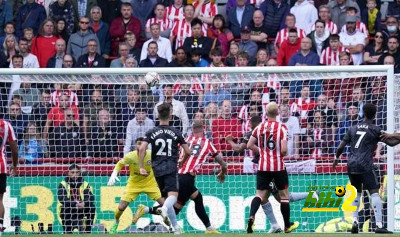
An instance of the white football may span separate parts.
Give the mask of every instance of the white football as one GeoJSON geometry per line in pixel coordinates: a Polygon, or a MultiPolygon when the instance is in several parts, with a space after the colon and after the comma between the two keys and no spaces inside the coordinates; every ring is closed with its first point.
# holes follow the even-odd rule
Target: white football
{"type": "Polygon", "coordinates": [[[145,75],[145,79],[144,77],[146,84],[150,87],[152,87],[158,84],[160,80],[160,77],[158,73],[156,72],[149,72],[145,75]]]}

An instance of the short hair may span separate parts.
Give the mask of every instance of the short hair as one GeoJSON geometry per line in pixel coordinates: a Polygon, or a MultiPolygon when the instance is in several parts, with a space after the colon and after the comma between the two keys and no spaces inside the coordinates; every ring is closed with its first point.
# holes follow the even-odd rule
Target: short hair
{"type": "Polygon", "coordinates": [[[339,59],[345,56],[349,57],[350,59],[351,55],[349,52],[344,51],[340,53],[339,54],[339,59]]]}
{"type": "Polygon", "coordinates": [[[328,6],[326,5],[320,5],[318,9],[318,11],[321,11],[323,9],[328,9],[330,13],[330,10],[328,6]]]}
{"type": "Polygon", "coordinates": [[[12,61],[14,61],[14,59],[18,58],[22,59],[23,62],[23,56],[19,54],[16,54],[12,56],[12,61]]]}
{"type": "Polygon", "coordinates": [[[319,19],[317,21],[316,19],[315,25],[318,23],[322,23],[325,28],[326,23],[324,22],[326,21],[323,21],[319,19]]]}
{"type": "Polygon", "coordinates": [[[290,29],[288,33],[294,33],[298,34],[297,29],[290,29]]]}
{"type": "Polygon", "coordinates": [[[100,7],[98,6],[93,6],[90,10],[90,14],[92,14],[92,11],[95,10],[99,10],[101,15],[102,13],[102,11],[100,7]]]}
{"type": "Polygon", "coordinates": [[[129,8],[133,9],[132,5],[128,2],[122,2],[121,5],[121,10],[123,6],[124,7],[131,7],[129,8]]]}
{"type": "Polygon", "coordinates": [[[329,36],[329,40],[332,41],[340,41],[340,36],[337,34],[332,34],[329,36]]]}
{"type": "Polygon", "coordinates": [[[266,113],[268,117],[276,117],[278,114],[278,106],[275,102],[271,102],[267,104],[266,109],[266,113]]]}
{"type": "Polygon", "coordinates": [[[22,101],[23,101],[23,97],[20,95],[14,95],[13,94],[12,99],[18,99],[22,101]]]}
{"type": "Polygon", "coordinates": [[[358,13],[358,12],[357,8],[351,6],[346,8],[346,12],[353,11],[356,13],[358,13]]]}
{"type": "Polygon", "coordinates": [[[78,169],[80,172],[81,170],[80,166],[76,165],[78,164],[73,164],[71,165],[70,165],[68,169],[69,171],[74,169],[78,169]]]}
{"type": "Polygon", "coordinates": [[[202,26],[202,21],[200,19],[196,18],[194,18],[191,22],[191,27],[195,27],[194,26],[198,25],[202,26]]]}
{"type": "Polygon", "coordinates": [[[42,94],[51,94],[51,93],[50,89],[44,89],[42,92],[42,94]]]}
{"type": "Polygon", "coordinates": [[[395,39],[399,44],[399,39],[395,36],[391,36],[388,38],[388,42],[390,39],[395,39]]]}
{"type": "Polygon", "coordinates": [[[28,27],[24,29],[23,32],[24,33],[26,33],[28,31],[33,31],[31,32],[35,31],[30,27],[28,27]]]}
{"type": "Polygon", "coordinates": [[[193,123],[192,127],[193,131],[197,132],[203,130],[204,128],[204,126],[201,122],[197,121],[193,123]]]}
{"type": "Polygon", "coordinates": [[[248,58],[250,58],[248,53],[244,51],[240,51],[237,55],[237,58],[244,58],[248,60],[250,59],[248,58]]]}
{"type": "Polygon", "coordinates": [[[372,2],[376,4],[376,0],[368,0],[365,2],[369,3],[367,2],[372,2]]]}
{"type": "Polygon", "coordinates": [[[251,124],[256,125],[260,124],[262,121],[262,120],[260,116],[253,116],[252,118],[251,116],[250,122],[251,124]]]}
{"type": "Polygon", "coordinates": [[[24,37],[23,37],[21,38],[20,38],[18,42],[20,43],[21,41],[28,42],[30,41],[24,37]]]}
{"type": "Polygon", "coordinates": [[[142,137],[138,137],[137,139],[136,137],[135,143],[139,142],[143,142],[144,140],[144,138],[142,137]]]}
{"type": "Polygon", "coordinates": [[[193,49],[195,50],[192,50],[190,55],[193,56],[200,56],[201,58],[202,54],[198,49],[193,49]]]}
{"type": "Polygon", "coordinates": [[[290,13],[286,15],[285,19],[289,18],[287,17],[292,17],[296,19],[296,16],[294,14],[290,13]]]}
{"type": "Polygon", "coordinates": [[[157,108],[157,110],[159,114],[159,119],[162,120],[168,120],[170,116],[171,106],[171,104],[169,103],[163,102],[165,103],[160,104],[157,108]]]}
{"type": "Polygon", "coordinates": [[[222,50],[219,48],[215,48],[210,51],[210,55],[215,56],[222,56],[222,50]]]}
{"type": "Polygon", "coordinates": [[[15,29],[15,23],[11,21],[9,21],[4,24],[4,29],[5,29],[7,25],[12,25],[15,29]]]}
{"type": "Polygon", "coordinates": [[[158,26],[160,30],[160,28],[161,28],[159,23],[155,22],[150,25],[150,29],[154,26],[158,26]]]}
{"type": "Polygon", "coordinates": [[[365,118],[370,119],[374,119],[377,111],[377,109],[375,105],[370,103],[366,103],[363,107],[363,113],[365,118]]]}
{"type": "Polygon", "coordinates": [[[96,40],[94,39],[89,39],[87,43],[88,46],[89,42],[95,42],[98,47],[98,44],[96,40]]]}
{"type": "Polygon", "coordinates": [[[148,44],[148,48],[151,44],[155,44],[158,49],[158,45],[156,41],[152,41],[148,44]]]}

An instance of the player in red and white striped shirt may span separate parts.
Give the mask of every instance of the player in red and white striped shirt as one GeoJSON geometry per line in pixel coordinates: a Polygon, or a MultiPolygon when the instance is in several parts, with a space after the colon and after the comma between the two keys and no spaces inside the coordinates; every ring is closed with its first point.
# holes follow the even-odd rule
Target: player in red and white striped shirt
{"type": "Polygon", "coordinates": [[[195,8],[195,13],[194,17],[198,18],[203,22],[203,26],[207,29],[209,24],[210,25],[211,25],[214,18],[218,13],[218,9],[216,4],[214,2],[210,2],[210,0],[196,0],[198,1],[192,3],[195,8]]]}
{"type": "Polygon", "coordinates": [[[297,30],[297,34],[300,40],[306,36],[305,30],[298,28],[295,27],[296,21],[296,19],[294,15],[290,13],[286,16],[285,21],[285,23],[287,27],[278,31],[275,41],[275,48],[277,53],[279,50],[280,45],[287,39],[288,39],[289,30],[291,29],[295,29],[297,30]]]}
{"type": "Polygon", "coordinates": [[[165,13],[165,17],[170,20],[174,23],[176,22],[184,19],[184,9],[183,0],[174,0],[174,3],[166,8],[165,13]]]}
{"type": "Polygon", "coordinates": [[[202,195],[195,185],[195,176],[210,154],[221,167],[221,170],[217,176],[218,180],[222,183],[225,179],[225,175],[227,170],[227,166],[210,140],[204,137],[204,125],[199,122],[195,122],[192,127],[193,135],[186,139],[187,142],[191,151],[190,157],[186,160],[178,172],[179,189],[178,200],[174,207],[177,215],[189,199],[194,200],[196,213],[206,227],[206,234],[216,234],[220,233],[211,226],[209,218],[204,207],[202,195]]]}
{"type": "Polygon", "coordinates": [[[289,233],[297,227],[295,225],[291,226],[290,221],[290,211],[288,187],[289,187],[288,176],[283,160],[283,157],[287,154],[288,150],[287,144],[288,140],[288,134],[287,127],[283,124],[276,121],[276,117],[278,114],[278,106],[275,102],[271,102],[266,106],[267,121],[263,122],[255,128],[247,145],[247,148],[259,153],[260,157],[257,174],[257,194],[253,199],[251,204],[250,215],[247,228],[247,233],[253,233],[255,215],[261,204],[265,204],[267,201],[270,193],[268,185],[274,179],[276,187],[279,191],[281,207],[281,212],[284,220],[285,228],[285,232],[289,233]]]}
{"type": "Polygon", "coordinates": [[[167,18],[165,14],[165,7],[164,5],[159,3],[160,4],[157,4],[154,10],[155,16],[156,17],[148,19],[145,26],[145,33],[151,35],[150,28],[151,24],[157,23],[160,27],[160,36],[168,38],[170,34],[170,30],[172,29],[173,25],[173,21],[167,18]]]}
{"type": "Polygon", "coordinates": [[[337,66],[340,65],[339,56],[340,53],[344,51],[349,52],[349,50],[344,47],[343,48],[340,44],[340,39],[339,35],[335,34],[333,34],[329,36],[329,42],[330,46],[323,50],[320,57],[320,64],[325,65],[337,66]]]}
{"type": "Polygon", "coordinates": [[[0,150],[1,148],[0,155],[0,196],[1,200],[0,205],[0,236],[5,228],[3,227],[4,213],[5,211],[3,203],[3,196],[6,191],[7,169],[6,145],[8,143],[10,146],[12,154],[12,163],[10,169],[10,175],[12,176],[16,174],[18,161],[18,148],[15,134],[13,129],[10,123],[4,120],[0,119],[0,150]]]}

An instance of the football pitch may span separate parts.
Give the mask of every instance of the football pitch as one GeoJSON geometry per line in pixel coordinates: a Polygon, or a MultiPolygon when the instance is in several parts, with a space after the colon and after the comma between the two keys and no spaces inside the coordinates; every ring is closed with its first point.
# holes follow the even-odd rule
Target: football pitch
{"type": "MultiPolygon", "coordinates": [[[[146,237],[155,237],[170,236],[174,236],[171,232],[170,234],[166,233],[155,234],[143,233],[131,234],[115,234],[114,235],[108,234],[88,234],[82,235],[74,234],[70,235],[56,234],[48,235],[46,236],[53,237],[78,236],[83,237],[125,237],[134,235],[146,237]]],[[[339,237],[358,236],[350,233],[290,233],[295,237],[315,237],[319,236],[326,237],[339,237]]],[[[251,235],[243,233],[244,234],[225,233],[215,235],[205,235],[207,236],[224,237],[228,237],[233,236],[231,237],[254,236],[265,236],[267,233],[255,233],[251,235]]],[[[365,233],[361,233],[358,235],[363,237],[376,236],[374,237],[383,236],[400,236],[400,233],[396,233],[392,235],[383,234],[365,233]]],[[[195,233],[184,233],[180,235],[183,237],[196,237],[203,236],[206,234],[199,233],[193,234],[195,233]]],[[[47,235],[38,235],[24,235],[30,237],[42,237],[47,235]]],[[[279,236],[283,234],[267,234],[270,236],[279,236]]],[[[10,235],[5,235],[8,236],[10,235]]]]}

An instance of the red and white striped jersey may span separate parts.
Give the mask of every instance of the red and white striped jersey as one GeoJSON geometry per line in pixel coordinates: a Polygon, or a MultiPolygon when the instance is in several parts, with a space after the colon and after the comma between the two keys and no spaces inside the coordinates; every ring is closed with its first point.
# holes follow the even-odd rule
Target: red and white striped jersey
{"type": "MultiPolygon", "coordinates": [[[[278,48],[288,37],[289,29],[287,28],[285,28],[278,31],[275,41],[275,44],[278,48]]],[[[304,30],[296,27],[299,39],[305,38],[306,36],[306,34],[304,30]]]]}
{"type": "MultiPolygon", "coordinates": [[[[178,171],[179,174],[186,174],[191,172],[195,173],[200,169],[202,165],[206,160],[206,159],[209,155],[213,156],[217,155],[218,151],[210,140],[204,137],[189,136],[186,140],[191,151],[192,151],[190,156],[185,162],[182,167],[178,171]]],[[[181,152],[182,156],[185,152],[181,152]]]]}
{"type": "Polygon", "coordinates": [[[344,51],[348,52],[350,51],[346,48],[341,46],[340,45],[337,51],[333,51],[330,47],[328,47],[322,51],[320,58],[320,64],[325,65],[332,66],[336,66],[340,65],[339,54],[344,51]]]}
{"type": "MultiPolygon", "coordinates": [[[[357,21],[356,24],[356,29],[360,32],[364,34],[365,38],[368,38],[369,37],[369,33],[367,28],[365,24],[363,22],[359,21],[357,21]]],[[[341,28],[341,32],[346,32],[347,28],[346,29],[346,25],[343,25],[342,30],[341,28]]]]}
{"type": "MultiPolygon", "coordinates": [[[[325,30],[329,32],[331,34],[336,34],[338,33],[338,29],[337,25],[333,22],[331,21],[327,21],[329,22],[326,22],[325,26],[325,30]]],[[[312,31],[315,30],[315,23],[312,27],[312,31]]]]}
{"type": "MultiPolygon", "coordinates": [[[[201,9],[200,12],[199,16],[203,17],[207,17],[208,18],[213,17],[218,14],[218,9],[216,4],[212,2],[208,2],[207,4],[203,4],[201,9]]],[[[195,1],[197,2],[193,2],[194,9],[195,8],[197,8],[199,1],[195,1]]],[[[207,30],[208,24],[204,23],[203,23],[203,25],[207,30]]]]}
{"type": "Polygon", "coordinates": [[[0,150],[1,148],[0,157],[0,174],[8,173],[7,172],[7,165],[6,148],[6,144],[13,141],[16,141],[16,137],[13,128],[10,123],[1,119],[0,120],[0,150]]]}
{"type": "MultiPolygon", "coordinates": [[[[187,37],[192,37],[191,24],[186,21],[186,19],[184,19],[173,23],[174,24],[170,35],[172,36],[176,36],[176,40],[175,49],[181,46],[183,46],[184,41],[186,38],[187,37]]],[[[206,29],[203,24],[202,29],[203,36],[206,35],[206,29]]]]}
{"type": "Polygon", "coordinates": [[[184,20],[183,5],[179,8],[175,8],[175,7],[172,3],[172,5],[167,7],[165,10],[165,18],[169,19],[170,20],[174,23],[178,21],[184,20]]]}
{"type": "Polygon", "coordinates": [[[164,31],[173,27],[173,21],[172,21],[169,19],[164,17],[164,19],[151,18],[147,20],[146,25],[145,27],[150,29],[150,26],[155,23],[158,23],[156,24],[160,25],[160,31],[164,31]]]}
{"type": "Polygon", "coordinates": [[[315,102],[309,98],[308,98],[304,100],[300,97],[296,99],[295,100],[291,106],[291,113],[293,114],[297,113],[300,115],[300,119],[301,128],[305,128],[307,126],[307,122],[308,112],[315,108],[316,106],[315,102]]]}
{"type": "MultiPolygon", "coordinates": [[[[192,76],[191,79],[191,83],[189,91],[192,93],[197,94],[199,94],[199,92],[203,92],[204,90],[201,82],[198,77],[199,76],[192,76]]],[[[180,86],[182,79],[178,79],[176,82],[176,83],[173,88],[174,94],[177,94],[179,91],[180,93],[180,86]]],[[[184,79],[185,83],[187,83],[186,79],[185,81],[184,79]]]]}
{"type": "Polygon", "coordinates": [[[51,98],[50,100],[51,104],[55,106],[55,107],[59,106],[59,98],[61,95],[65,95],[69,96],[69,98],[70,106],[74,105],[78,107],[79,105],[79,103],[78,98],[76,93],[70,90],[60,91],[62,90],[57,90],[51,93],[51,98]]]}
{"type": "Polygon", "coordinates": [[[260,158],[258,166],[258,171],[280,171],[285,170],[285,166],[283,160],[284,156],[282,155],[281,148],[281,141],[288,141],[288,132],[287,127],[283,124],[279,122],[275,121],[270,121],[266,120],[268,121],[263,122],[254,129],[252,136],[256,138],[259,149],[260,158]]]}
{"type": "MultiPolygon", "coordinates": [[[[318,141],[322,140],[322,136],[323,130],[322,128],[316,128],[314,129],[313,130],[313,139],[314,141],[318,141]]],[[[321,147],[315,147],[312,152],[311,156],[313,157],[311,158],[317,158],[321,157],[322,153],[322,151],[321,147]]]]}

